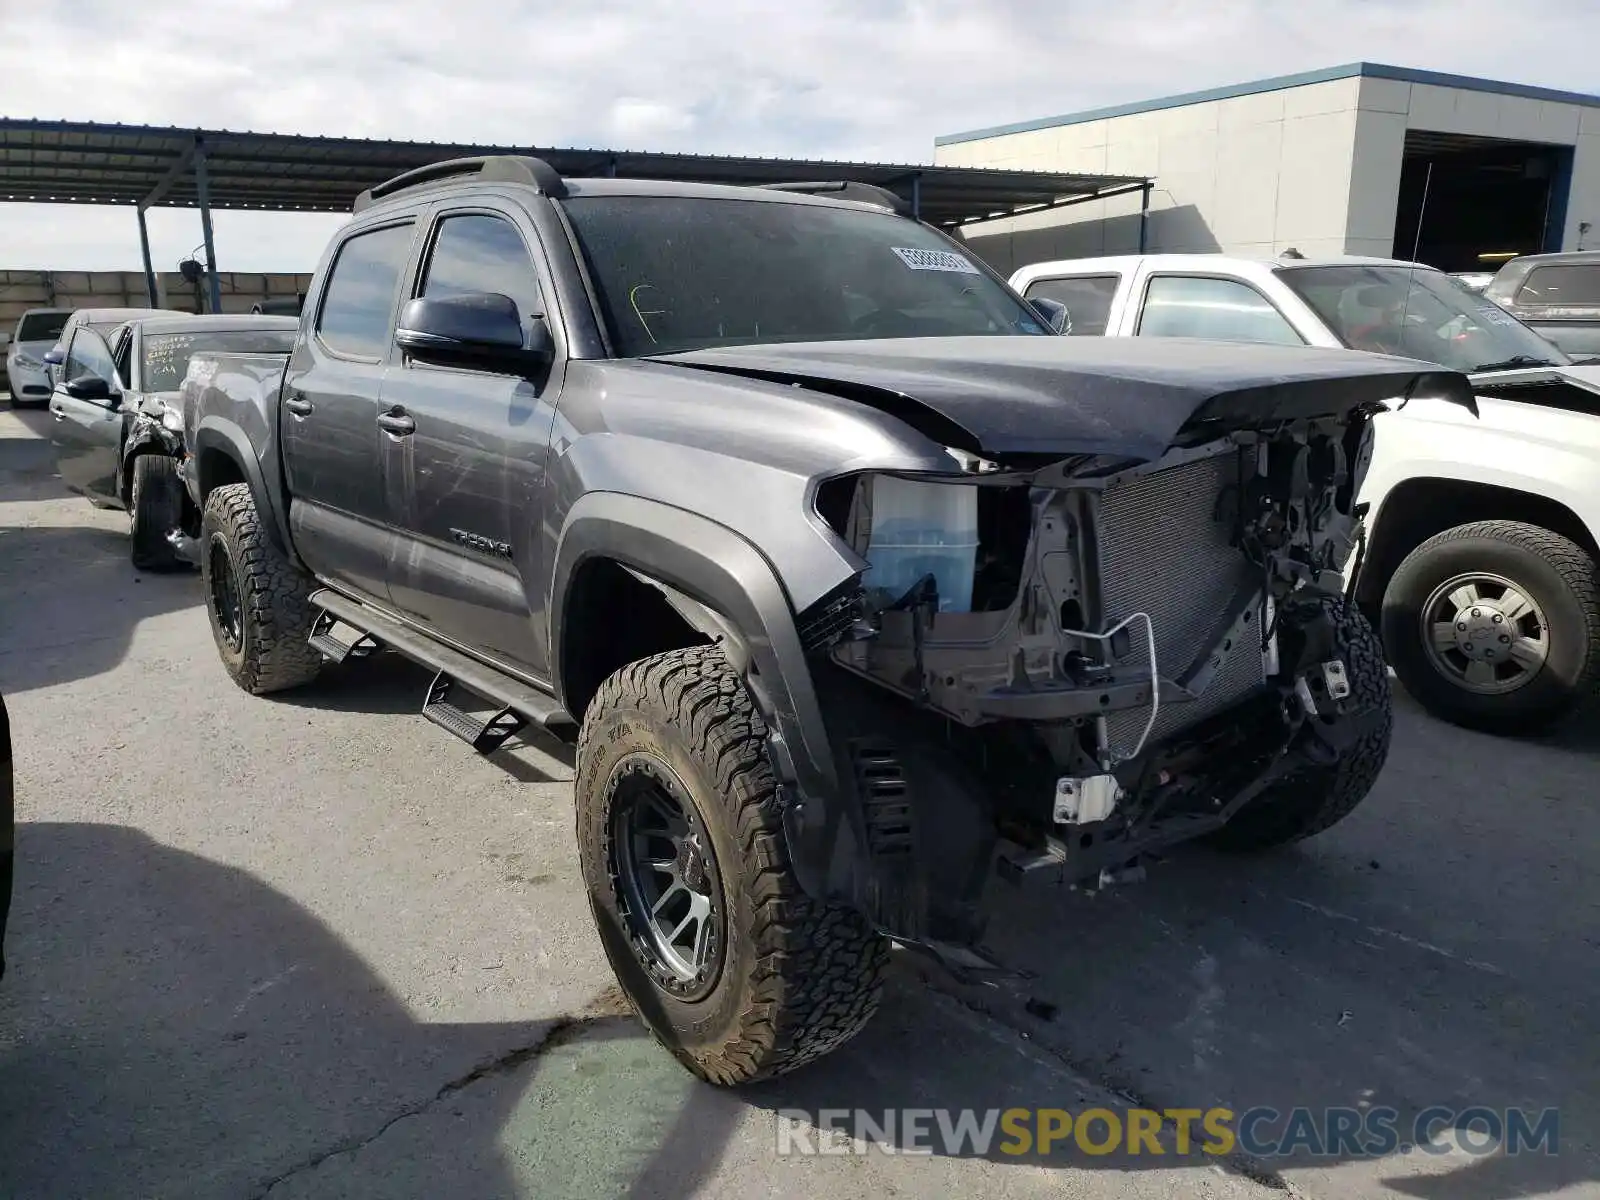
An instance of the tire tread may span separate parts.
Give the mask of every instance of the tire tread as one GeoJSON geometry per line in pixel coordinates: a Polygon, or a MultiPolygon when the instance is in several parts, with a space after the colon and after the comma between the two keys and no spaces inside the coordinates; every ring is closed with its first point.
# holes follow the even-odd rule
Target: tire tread
{"type": "MultiPolygon", "coordinates": [[[[247,631],[244,661],[237,670],[230,669],[230,674],[241,688],[256,695],[286,690],[309,682],[319,674],[324,659],[307,641],[315,617],[309,601],[311,582],[266,535],[247,483],[220,485],[207,498],[203,521],[203,542],[208,545],[213,531],[224,531],[234,549],[247,631]]],[[[209,587],[209,554],[202,557],[209,587]]]]}
{"type": "MultiPolygon", "coordinates": [[[[725,887],[740,890],[754,915],[745,1004],[730,1035],[720,1047],[686,1060],[692,1071],[719,1085],[736,1085],[785,1074],[837,1048],[864,1028],[878,1007],[888,955],[887,943],[853,910],[812,900],[799,889],[786,851],[776,781],[766,753],[766,727],[744,685],[716,647],[696,646],[656,655],[621,668],[602,685],[590,706],[591,715],[626,707],[654,707],[681,731],[691,751],[704,765],[728,814],[741,861],[723,867],[725,887]]],[[[584,762],[594,751],[587,738],[595,722],[586,719],[579,740],[579,803],[584,803],[584,762]]]]}

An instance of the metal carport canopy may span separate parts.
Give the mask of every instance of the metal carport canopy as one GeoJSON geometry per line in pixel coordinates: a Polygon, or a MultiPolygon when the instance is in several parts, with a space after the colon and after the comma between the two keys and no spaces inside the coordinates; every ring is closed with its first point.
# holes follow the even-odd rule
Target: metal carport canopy
{"type": "Polygon", "coordinates": [[[743,184],[844,180],[885,186],[908,200],[924,221],[949,228],[996,217],[1136,191],[1148,192],[1151,182],[1145,178],[906,164],[888,164],[562,148],[449,144],[112,124],[0,119],[0,201],[134,206],[137,210],[147,278],[154,297],[154,278],[143,214],[152,205],[200,208],[215,309],[217,284],[210,214],[211,209],[310,212],[349,212],[358,192],[416,167],[451,158],[493,154],[531,154],[544,158],[561,174],[743,184]]]}

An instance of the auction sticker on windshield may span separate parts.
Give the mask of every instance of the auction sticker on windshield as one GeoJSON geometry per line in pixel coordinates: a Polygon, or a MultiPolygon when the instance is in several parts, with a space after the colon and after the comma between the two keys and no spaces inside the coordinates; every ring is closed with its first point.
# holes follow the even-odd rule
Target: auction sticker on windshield
{"type": "Polygon", "coordinates": [[[981,275],[980,269],[962,255],[952,252],[914,248],[892,247],[893,251],[912,269],[964,273],[981,275]]]}

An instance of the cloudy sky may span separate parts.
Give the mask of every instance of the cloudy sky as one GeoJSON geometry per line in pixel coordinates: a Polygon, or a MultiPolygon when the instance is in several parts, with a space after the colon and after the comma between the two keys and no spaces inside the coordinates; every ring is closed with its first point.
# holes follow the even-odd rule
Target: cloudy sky
{"type": "MultiPolygon", "coordinates": [[[[1363,60],[1597,92],[1592,50],[1600,41],[1600,7],[1591,0],[984,0],[672,0],[592,0],[564,5],[513,0],[138,0],[0,0],[0,115],[471,142],[930,162],[934,135],[1363,60]]],[[[133,269],[140,259],[131,210],[0,205],[0,268],[133,269]]],[[[215,218],[219,266],[224,270],[309,270],[337,217],[220,213],[215,218]]],[[[157,267],[168,270],[202,239],[193,210],[162,210],[151,215],[157,267]]]]}

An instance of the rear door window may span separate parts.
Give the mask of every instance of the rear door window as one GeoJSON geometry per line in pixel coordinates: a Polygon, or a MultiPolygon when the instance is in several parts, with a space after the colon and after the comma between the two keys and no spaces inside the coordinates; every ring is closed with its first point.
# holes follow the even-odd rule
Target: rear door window
{"type": "Polygon", "coordinates": [[[413,223],[409,222],[355,235],[339,249],[326,286],[317,327],[318,339],[334,354],[352,358],[374,360],[383,358],[391,339],[393,313],[399,280],[409,255],[413,234],[413,223]]]}
{"type": "Polygon", "coordinates": [[[1191,337],[1215,340],[1294,345],[1304,345],[1304,340],[1266,297],[1250,285],[1236,280],[1211,277],[1156,275],[1149,280],[1137,332],[1141,336],[1191,337]]]}
{"type": "Polygon", "coordinates": [[[1105,336],[1111,308],[1121,278],[1118,274],[1037,279],[1029,285],[1024,293],[1027,299],[1045,299],[1059,302],[1069,310],[1063,333],[1074,336],[1105,336]]]}
{"type": "Polygon", "coordinates": [[[1592,264],[1556,265],[1537,267],[1532,270],[1517,292],[1513,304],[1533,307],[1600,307],[1600,263],[1592,264]]]}

